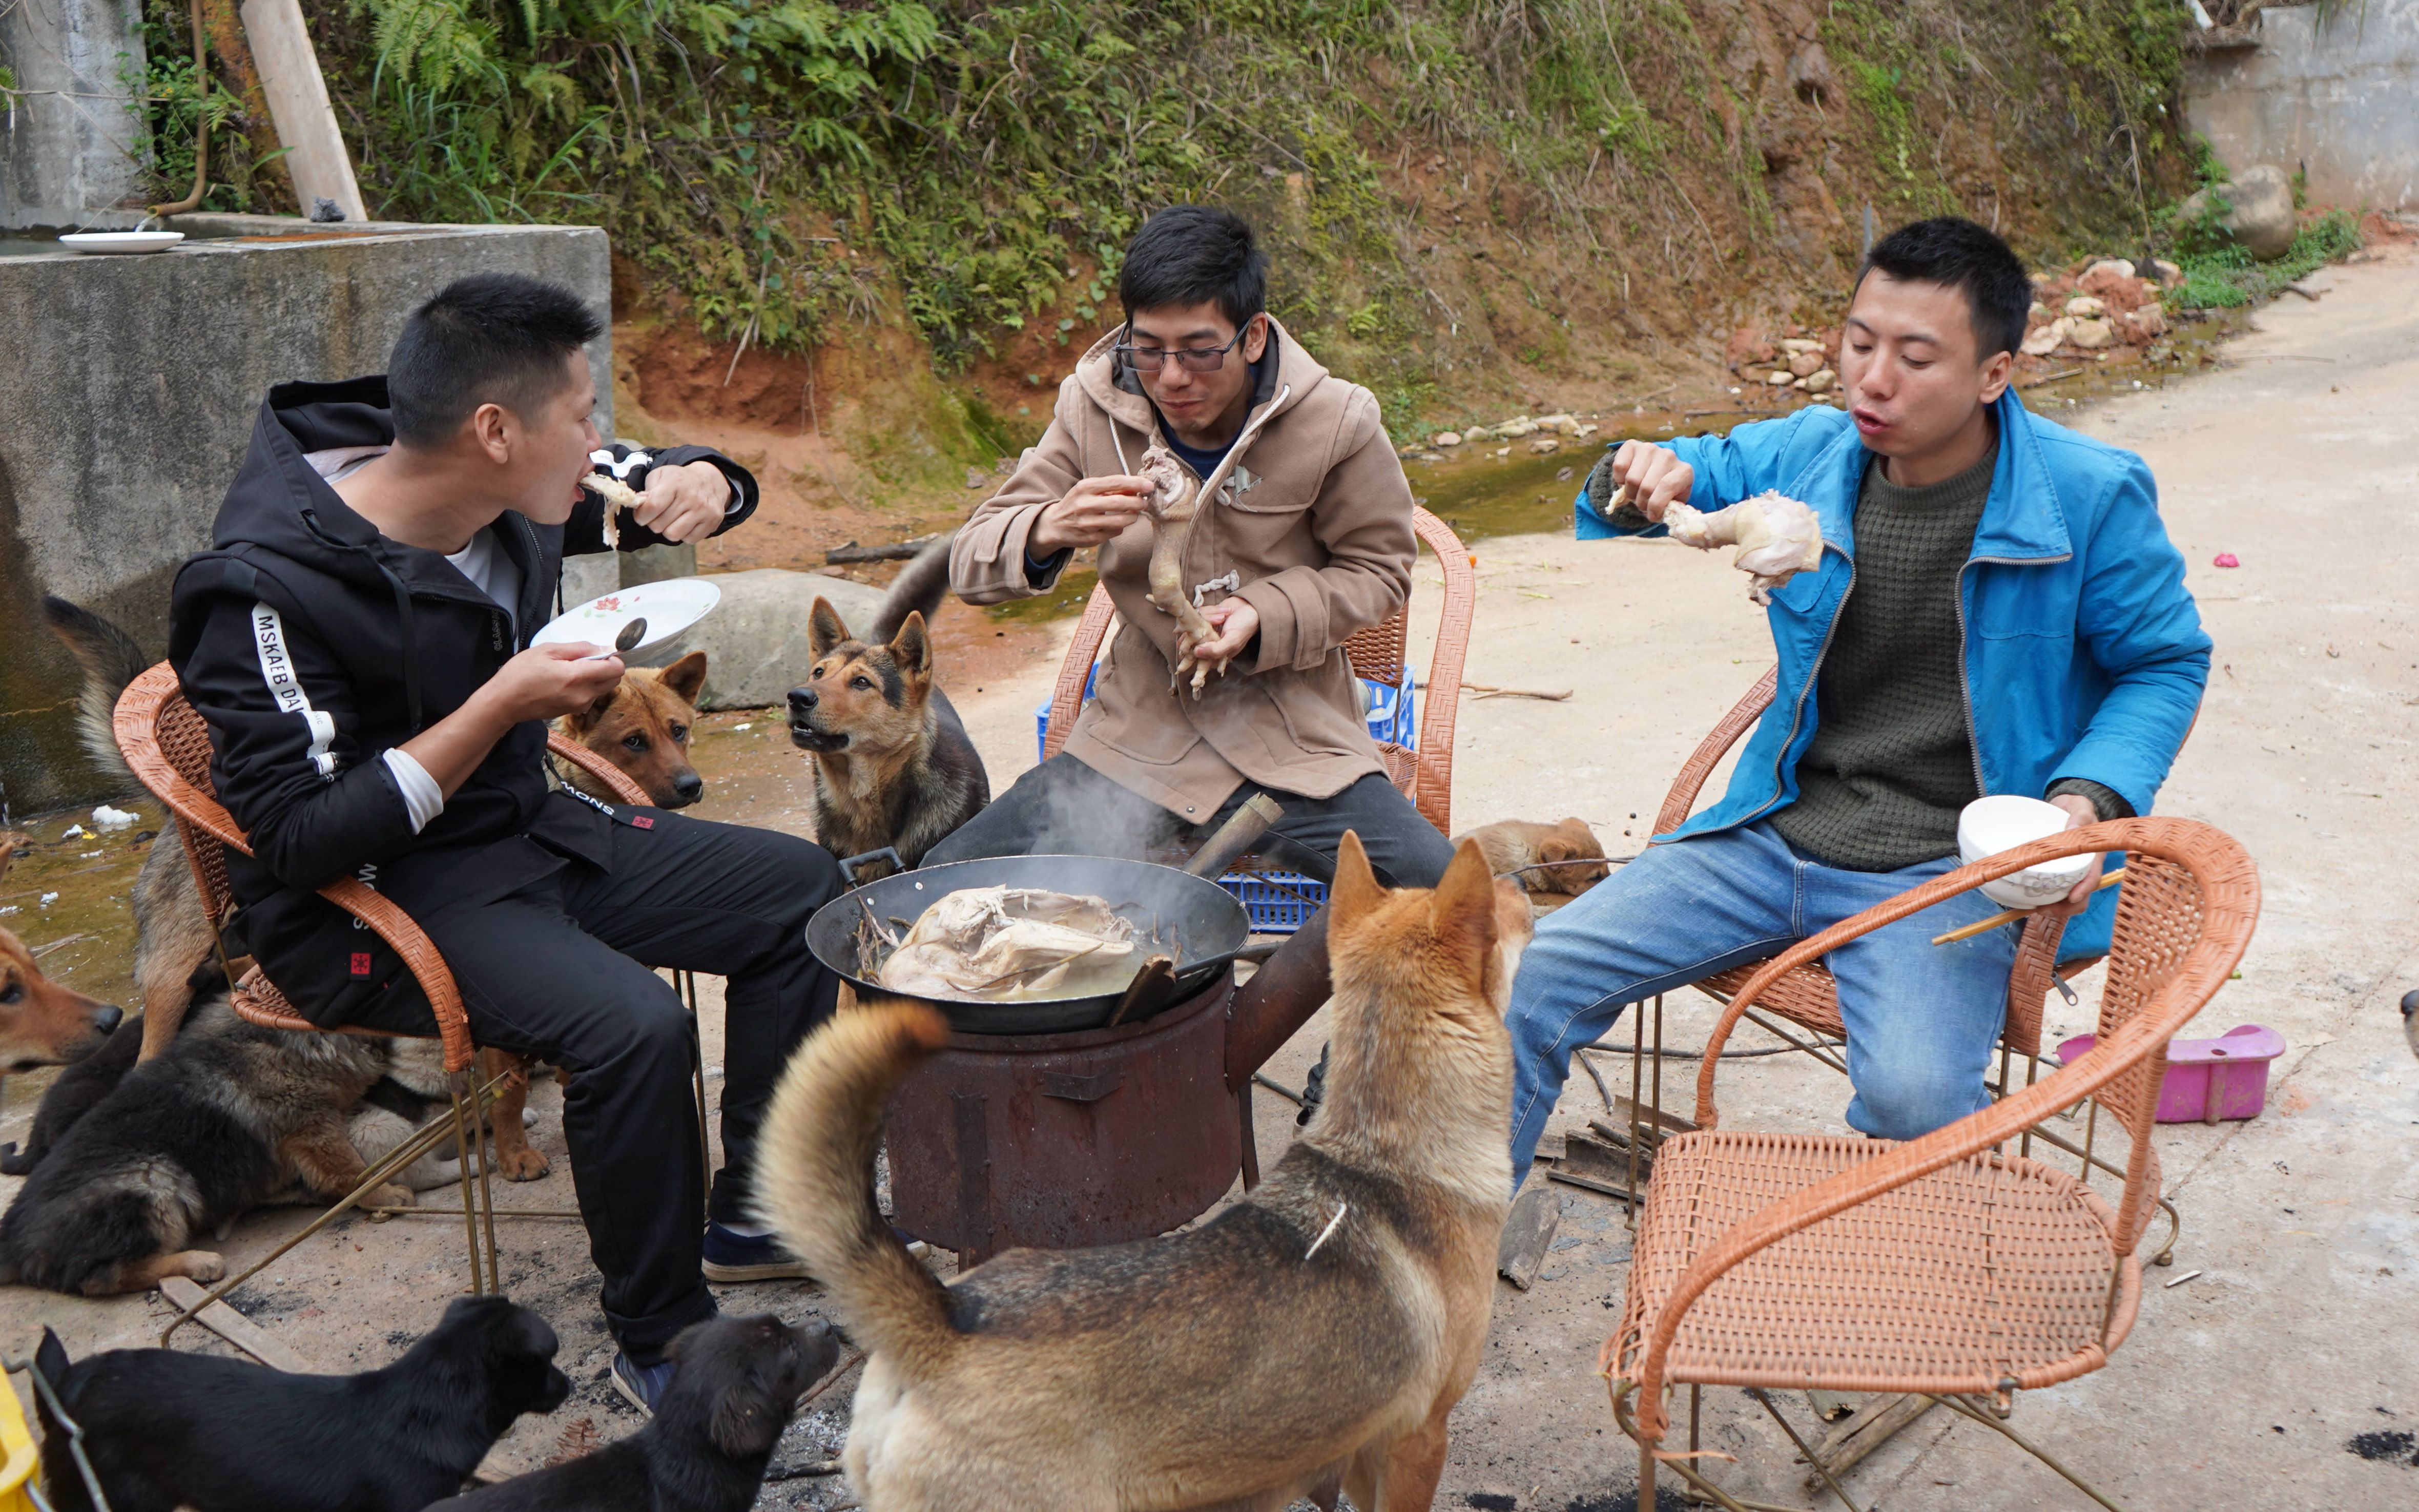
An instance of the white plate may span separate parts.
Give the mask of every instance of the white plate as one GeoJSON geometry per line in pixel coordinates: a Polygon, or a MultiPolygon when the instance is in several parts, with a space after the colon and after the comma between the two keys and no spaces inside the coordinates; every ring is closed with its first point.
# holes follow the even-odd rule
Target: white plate
{"type": "Polygon", "coordinates": [[[175,231],[131,231],[127,232],[99,232],[66,234],[57,238],[60,243],[73,251],[91,254],[139,254],[163,251],[185,240],[185,233],[175,231]]]}
{"type": "Polygon", "coordinates": [[[648,649],[672,640],[703,618],[717,605],[721,592],[709,579],[688,578],[651,582],[609,594],[572,609],[539,630],[532,639],[532,645],[583,641],[610,648],[623,628],[634,618],[644,617],[648,625],[633,652],[648,649]]]}

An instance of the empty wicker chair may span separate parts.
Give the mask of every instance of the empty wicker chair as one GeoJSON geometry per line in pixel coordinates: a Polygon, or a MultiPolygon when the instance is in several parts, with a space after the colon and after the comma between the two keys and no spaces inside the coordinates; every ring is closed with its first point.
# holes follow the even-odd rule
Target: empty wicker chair
{"type": "MultiPolygon", "coordinates": [[[[1428,669],[1427,700],[1421,717],[1416,752],[1390,742],[1379,745],[1390,779],[1440,831],[1449,833],[1453,743],[1460,683],[1474,605],[1474,577],[1468,550],[1446,523],[1423,508],[1413,508],[1416,536],[1434,552],[1443,576],[1443,609],[1428,669]]],[[[1058,755],[1071,733],[1096,662],[1117,609],[1105,587],[1096,585],[1066,655],[1054,693],[1043,758],[1058,755]]],[[[1374,682],[1399,687],[1406,673],[1408,611],[1402,611],[1348,638],[1344,648],[1356,676],[1374,682]]]]}
{"type": "Polygon", "coordinates": [[[1757,970],[1724,1010],[1698,1073],[1697,1130],[1667,1140],[1656,1156],[1637,1236],[1623,1320],[1600,1355],[1617,1422],[1640,1445],[1641,1506],[1653,1504],[1657,1466],[1667,1461],[1703,1496],[1744,1512],[1694,1461],[1697,1388],[1709,1383],[1748,1387],[1812,1462],[1813,1453],[1764,1394],[1772,1387],[1924,1394],[2010,1437],[2106,1506],[2116,1504],[1999,1422],[2014,1395],[2101,1369],[2134,1324],[2143,1282],[2136,1248],[2159,1191],[2159,1166],[2151,1139],[2167,1044],[2226,981],[2250,942],[2260,901],[2256,869],[2238,841],[2198,822],[2151,816],[2096,825],[2027,845],[1927,883],[1800,943],[1757,970]],[[2040,1082],[1914,1142],[1743,1132],[1721,1127],[1714,1097],[1718,1052],[1743,1012],[1775,980],[1841,944],[1987,881],[2058,856],[2114,848],[2128,853],[2093,1052],[2040,1082]],[[2116,1206],[2072,1176],[2012,1152],[2012,1141],[2058,1109],[2096,1096],[2130,1140],[2116,1206]],[[1691,1387],[1690,1453],[1657,1453],[1671,1422],[1665,1392],[1679,1383],[1691,1387]]]}

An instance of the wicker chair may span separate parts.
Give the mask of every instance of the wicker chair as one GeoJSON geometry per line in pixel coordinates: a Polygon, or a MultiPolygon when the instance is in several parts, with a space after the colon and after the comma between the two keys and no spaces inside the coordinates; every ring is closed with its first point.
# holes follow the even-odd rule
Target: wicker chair
{"type": "MultiPolygon", "coordinates": [[[[2011,972],[2002,1032],[1998,1081],[1992,1090],[2003,1097],[2013,1089],[2012,1058],[2024,1057],[2026,1087],[2038,1080],[2046,999],[2053,989],[2061,989],[2059,952],[2066,918],[2036,913],[2024,921],[2011,972]]],[[[1832,1048],[1846,1036],[1832,975],[1816,958],[1809,960],[1767,982],[1747,1004],[1746,1017],[1844,1076],[1847,1068],[1832,1048]],[[1766,1011],[1814,1035],[1810,1043],[1765,1016],[1766,1011]]],[[[1778,667],[1767,671],[1701,742],[1676,777],[1655,821],[1654,834],[1671,833],[1687,822],[1704,782],[1732,747],[1754,725],[1776,695],[1778,667]]],[[[1660,1118],[1661,999],[1653,1002],[1653,1043],[1634,1046],[1633,1069],[1643,1060],[1653,1068],[1643,1103],[1652,1112],[1636,1121],[1632,1148],[1651,1148],[1660,1118]]],[[[2045,1128],[2027,1134],[2022,1152],[2028,1155],[2035,1137],[2110,1175],[2122,1172],[2096,1152],[2096,1120],[2081,1145],[2045,1128]]],[[[1767,963],[1756,962],[1731,968],[1690,984],[1720,1002],[1729,1004],[1767,963]]],[[[2180,1228],[2180,1216],[2170,1201],[2159,1199],[2169,1228],[2151,1263],[2169,1265],[2180,1228]]],[[[2063,963],[2069,975],[2088,969],[2101,958],[2084,957],[2063,963]]],[[[1645,1035],[1645,1012],[1633,1025],[1633,1035],[1645,1035]]]]}
{"type": "Polygon", "coordinates": [[[1623,1320],[1599,1355],[1618,1425],[1641,1446],[1639,1505],[1653,1505],[1657,1465],[1668,1461],[1704,1498],[1746,1512],[1695,1466],[1699,1389],[1706,1383],[1743,1386],[1765,1407],[1841,1501],[1856,1506],[1765,1394],[1772,1388],[1924,1394],[2013,1440],[2105,1506],[2116,1504],[2001,1423],[2017,1390],[2036,1389],[2098,1370],[2134,1325],[2143,1283],[2136,1249],[2159,1191],[2159,1167],[2151,1138],[2167,1043],[2214,995],[2247,949],[2260,903],[2257,871],[2238,841],[2199,822],[2150,816],[2099,824],[2015,849],[1920,886],[1802,942],[1757,969],[1725,1007],[1699,1072],[1695,1131],[1667,1140],[1656,1160],[1637,1236],[1623,1320]],[[2061,856],[2110,849],[2127,853],[2094,1051],[2040,1082],[1914,1142],[1735,1132],[1721,1127],[1713,1095],[1719,1050],[1745,1010],[1783,976],[1852,939],[1992,879],[2061,856]],[[2011,1141],[2058,1110],[2091,1098],[2107,1108],[2130,1140],[2116,1207],[2072,1176],[2010,1151],[2011,1141]],[[1668,1388],[1691,1386],[1689,1451],[1663,1455],[1668,1388]]]}
{"type": "MultiPolygon", "coordinates": [[[[319,893],[373,930],[400,954],[430,1002],[451,1084],[451,1107],[366,1170],[359,1187],[246,1271],[226,1278],[192,1307],[182,1310],[161,1337],[163,1347],[176,1329],[358,1203],[389,1177],[451,1136],[462,1155],[462,1208],[474,1292],[501,1290],[483,1107],[511,1077],[527,1075],[524,1063],[500,1058],[473,1075],[479,1056],[455,980],[434,944],[398,905],[349,876],[322,887],[319,893]]],[[[131,771],[173,815],[213,935],[234,904],[223,854],[228,846],[251,854],[244,833],[215,797],[209,767],[212,754],[205,720],[184,697],[172,666],[162,661],[130,683],[114,708],[114,735],[131,771]]],[[[231,1003],[237,1014],[254,1024],[297,1033],[338,1032],[388,1039],[386,1031],[342,1026],[329,1030],[300,1016],[255,964],[234,987],[231,1003]]],[[[582,768],[625,801],[644,803],[646,795],[609,762],[560,736],[549,734],[550,753],[582,768]]]]}
{"type": "MultiPolygon", "coordinates": [[[[1425,508],[1413,508],[1416,535],[1434,552],[1443,574],[1443,609],[1428,670],[1427,701],[1421,718],[1417,752],[1387,741],[1378,748],[1391,780],[1440,831],[1449,833],[1453,742],[1460,683],[1476,596],[1471,554],[1450,528],[1425,508]]],[[[1096,585],[1071,640],[1054,692],[1043,759],[1058,754],[1071,735],[1117,608],[1105,585],[1096,585]]],[[[1345,641],[1346,654],[1357,677],[1389,685],[1400,685],[1406,670],[1408,610],[1401,610],[1378,625],[1355,633],[1345,641]]]]}

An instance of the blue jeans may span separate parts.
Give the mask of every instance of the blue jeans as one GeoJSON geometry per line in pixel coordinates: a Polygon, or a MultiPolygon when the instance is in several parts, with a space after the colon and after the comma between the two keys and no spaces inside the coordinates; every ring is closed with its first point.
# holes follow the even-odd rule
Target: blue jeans
{"type": "MultiPolygon", "coordinates": [[[[1649,847],[1643,855],[1541,922],[1523,957],[1507,1016],[1516,1059],[1511,1143],[1516,1180],[1526,1176],[1577,1047],[1602,1038],[1626,1007],[1737,964],[1761,960],[1892,896],[1955,869],[1953,856],[1886,873],[1839,870],[1804,857],[1764,824],[1649,847]]],[[[2019,931],[2006,927],[1957,944],[1934,948],[1932,936],[1995,912],[1998,906],[1975,889],[1861,937],[1825,958],[1837,981],[1853,1095],[1846,1121],[1864,1134],[1898,1140],[1914,1138],[1986,1106],[1984,1078],[2001,1026],[2019,931]]]]}

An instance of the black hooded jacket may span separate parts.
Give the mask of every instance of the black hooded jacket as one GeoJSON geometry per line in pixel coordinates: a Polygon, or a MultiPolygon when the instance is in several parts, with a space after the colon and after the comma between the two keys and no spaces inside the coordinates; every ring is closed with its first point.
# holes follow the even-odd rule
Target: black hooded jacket
{"type": "MultiPolygon", "coordinates": [[[[425,827],[415,835],[403,794],[381,755],[455,711],[554,615],[562,556],[605,550],[603,501],[591,492],[563,525],[541,525],[509,510],[494,523],[497,543],[521,570],[520,598],[510,617],[440,554],[389,540],[348,507],[305,458],[310,453],[393,442],[383,376],[331,384],[292,383],[272,390],[214,527],[214,548],[190,558],[177,574],[172,604],[170,655],[185,693],[210,728],[216,794],[246,833],[254,854],[227,856],[243,943],[299,1011],[321,1025],[347,1022],[370,995],[412,988],[396,954],[315,889],[352,873],[414,914],[499,897],[575,857],[604,859],[610,823],[630,817],[608,806],[549,794],[542,763],[547,726],[530,720],[508,732],[425,827]]],[[[664,448],[621,475],[641,490],[648,467],[711,460],[739,490],[722,530],[752,513],[758,490],[747,471],[704,447],[664,448]]],[[[665,543],[624,511],[617,524],[623,549],[665,543]]]]}

